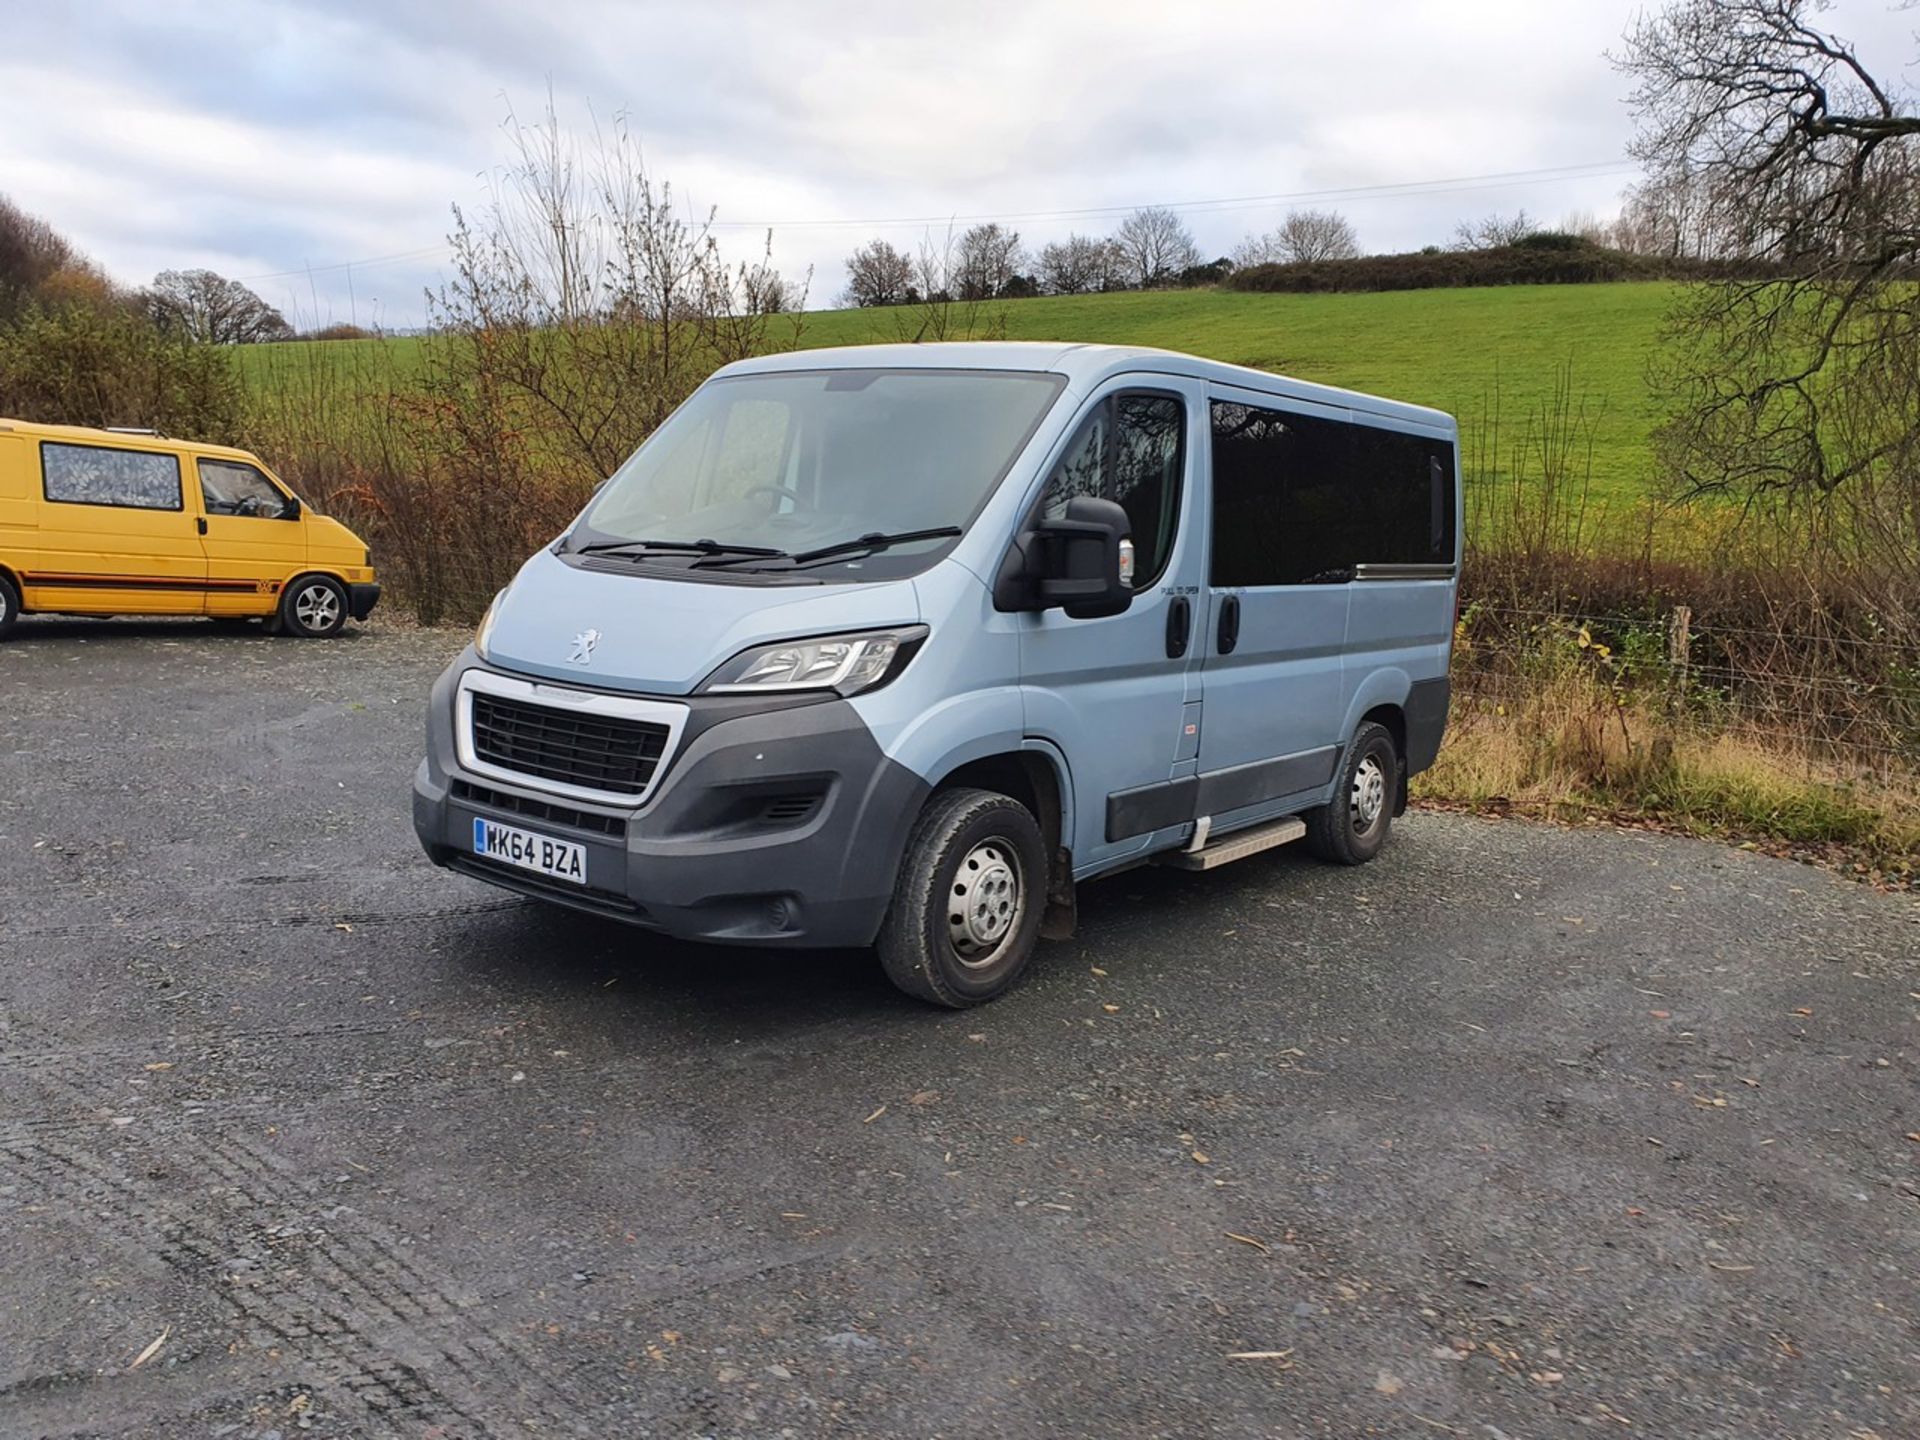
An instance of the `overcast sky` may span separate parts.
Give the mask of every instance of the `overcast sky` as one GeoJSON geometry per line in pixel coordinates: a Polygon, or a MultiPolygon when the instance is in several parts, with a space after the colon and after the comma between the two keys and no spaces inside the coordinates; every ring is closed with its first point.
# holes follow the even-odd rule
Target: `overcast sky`
{"type": "MultiPolygon", "coordinates": [[[[843,287],[845,253],[877,233],[913,249],[933,216],[1008,217],[1030,243],[1112,227],[1118,216],[1062,212],[1317,192],[1553,169],[1553,176],[1294,203],[1335,205],[1353,221],[1367,250],[1397,250],[1445,240],[1457,218],[1520,207],[1549,220],[1576,209],[1610,214],[1627,179],[1625,86],[1603,58],[1639,7],[1631,1],[1373,0],[1363,6],[1289,0],[1070,0],[647,4],[584,0],[331,0],[327,3],[101,0],[11,6],[0,68],[0,192],[53,223],[124,283],[145,283],[159,269],[204,266],[245,279],[302,326],[341,320],[413,326],[440,271],[451,205],[483,202],[489,170],[504,160],[503,115],[538,111],[550,83],[564,117],[577,125],[624,112],[655,173],[701,211],[718,206],[725,242],[748,254],[759,222],[773,222],[776,262],[793,276],[813,267],[810,304],[829,304],[843,287]]],[[[1842,0],[1828,19],[1889,73],[1914,81],[1916,13],[1884,0],[1842,0]]],[[[1193,207],[1185,216],[1208,256],[1281,219],[1286,200],[1193,207]]]]}

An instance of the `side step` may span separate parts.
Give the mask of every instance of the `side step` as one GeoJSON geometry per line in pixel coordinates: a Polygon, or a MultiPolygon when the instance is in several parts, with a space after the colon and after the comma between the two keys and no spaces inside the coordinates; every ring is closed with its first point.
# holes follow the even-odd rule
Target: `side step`
{"type": "Polygon", "coordinates": [[[1155,864],[1196,871],[1209,870],[1297,840],[1305,834],[1306,827],[1303,821],[1295,817],[1289,817],[1236,833],[1204,845],[1202,849],[1171,852],[1154,857],[1155,864]]]}

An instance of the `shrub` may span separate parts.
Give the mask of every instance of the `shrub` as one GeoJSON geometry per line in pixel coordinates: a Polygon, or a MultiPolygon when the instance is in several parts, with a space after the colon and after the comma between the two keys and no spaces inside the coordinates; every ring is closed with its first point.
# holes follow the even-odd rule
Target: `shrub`
{"type": "Polygon", "coordinates": [[[1536,231],[1523,236],[1514,243],[1514,248],[1533,250],[1560,251],[1573,251],[1596,247],[1592,241],[1582,235],[1561,231],[1536,231]]]}
{"type": "Polygon", "coordinates": [[[1636,255],[1599,246],[1576,237],[1544,232],[1513,245],[1479,250],[1441,251],[1431,247],[1419,252],[1307,263],[1254,265],[1235,271],[1224,281],[1228,287],[1247,291],[1292,293],[1381,291],[1517,284],[1568,284],[1661,279],[1754,276],[1769,273],[1756,264],[1636,255]]]}
{"type": "Polygon", "coordinates": [[[378,338],[377,332],[350,323],[340,322],[302,333],[297,339],[312,341],[365,340],[378,338]]]}
{"type": "Polygon", "coordinates": [[[161,332],[132,306],[111,303],[72,303],[54,309],[31,304],[12,326],[0,330],[0,414],[51,423],[150,426],[167,433],[201,440],[226,441],[239,431],[243,394],[227,353],[161,332]]]}

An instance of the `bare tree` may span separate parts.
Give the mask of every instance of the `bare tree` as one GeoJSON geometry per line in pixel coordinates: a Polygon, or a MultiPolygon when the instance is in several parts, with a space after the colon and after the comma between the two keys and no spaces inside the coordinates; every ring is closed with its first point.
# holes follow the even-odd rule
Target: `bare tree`
{"type": "Polygon", "coordinates": [[[1597,245],[1605,244],[1611,238],[1612,228],[1607,222],[1602,222],[1592,210],[1571,210],[1561,218],[1556,227],[1558,233],[1575,236],[1590,244],[1597,245]]]}
{"type": "Polygon", "coordinates": [[[156,324],[193,342],[212,344],[243,344],[292,338],[293,331],[281,313],[242,283],[204,269],[183,271],[171,270],[157,274],[146,296],[150,315],[156,324]]]}
{"type": "Polygon", "coordinates": [[[888,306],[908,303],[915,298],[915,268],[913,259],[883,239],[875,239],[853,253],[847,260],[848,279],[844,297],[852,305],[858,307],[888,306]]]}
{"type": "Polygon", "coordinates": [[[973,226],[960,237],[953,267],[953,288],[960,299],[983,300],[1002,295],[1017,276],[1026,271],[1029,261],[1017,231],[1003,228],[996,221],[973,226]]]}
{"type": "Polygon", "coordinates": [[[1174,211],[1160,207],[1150,207],[1136,211],[1123,222],[1114,238],[1125,259],[1127,276],[1131,283],[1142,288],[1166,284],[1200,261],[1199,251],[1191,234],[1174,211]]]}
{"type": "Polygon", "coordinates": [[[1523,208],[1510,215],[1490,214],[1476,220],[1462,221],[1456,226],[1451,247],[1456,250],[1479,250],[1513,245],[1539,228],[1537,223],[1523,208]]]}
{"type": "Polygon", "coordinates": [[[1124,286],[1127,267],[1126,255],[1114,240],[1070,234],[1065,241],[1051,243],[1044,247],[1039,257],[1039,275],[1043,289],[1052,294],[1075,294],[1116,289],[1124,286]]]}
{"type": "Polygon", "coordinates": [[[914,266],[914,290],[911,304],[895,312],[892,325],[899,340],[906,343],[968,339],[1005,339],[1007,324],[1005,303],[990,303],[994,297],[966,294],[963,289],[960,271],[963,238],[957,240],[950,227],[943,235],[924,234],[914,266]]]}
{"type": "Polygon", "coordinates": [[[1290,211],[1280,226],[1262,235],[1249,237],[1233,252],[1233,262],[1237,267],[1266,263],[1304,263],[1357,257],[1359,253],[1356,233],[1350,223],[1336,211],[1290,211]]]}
{"type": "Polygon", "coordinates": [[[1099,265],[1098,251],[1103,242],[1074,233],[1062,241],[1051,242],[1043,247],[1039,256],[1039,277],[1046,293],[1068,295],[1085,293],[1096,288],[1099,265]]]}
{"type": "Polygon", "coordinates": [[[393,506],[386,533],[421,607],[473,608],[511,574],[514,553],[540,543],[718,365],[794,343],[799,319],[771,314],[777,273],[769,253],[731,263],[718,250],[711,213],[689,215],[670,188],[645,169],[638,142],[619,120],[579,141],[558,122],[551,100],[531,124],[508,115],[512,160],[494,176],[491,200],[473,216],[454,211],[452,280],[428,297],[432,328],[422,342],[412,431],[422,452],[397,469],[385,502],[393,506]]]}
{"type": "Polygon", "coordinates": [[[1846,42],[1810,24],[1811,0],[1681,0],[1635,25],[1617,62],[1637,83],[1632,98],[1639,126],[1632,152],[1645,164],[1650,184],[1685,188],[1696,209],[1689,223],[1717,249],[1773,264],[1785,278],[1694,286],[1674,318],[1675,360],[1665,378],[1683,409],[1663,435],[1663,450],[1684,486],[1754,496],[1828,496],[1847,487],[1901,497],[1912,542],[1920,542],[1920,296],[1911,279],[1920,258],[1920,117],[1897,91],[1875,78],[1846,42]]]}
{"type": "Polygon", "coordinates": [[[1622,198],[1622,208],[1609,230],[1608,241],[1617,249],[1649,256],[1702,258],[1717,252],[1699,221],[1701,208],[1696,180],[1682,169],[1660,176],[1649,176],[1627,188],[1622,198]]]}

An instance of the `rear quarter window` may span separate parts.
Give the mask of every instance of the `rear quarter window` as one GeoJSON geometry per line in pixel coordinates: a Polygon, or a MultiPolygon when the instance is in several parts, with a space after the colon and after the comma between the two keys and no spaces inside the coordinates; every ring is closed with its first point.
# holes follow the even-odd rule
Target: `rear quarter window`
{"type": "Polygon", "coordinates": [[[51,502],[129,508],[180,511],[183,507],[180,461],[175,455],[113,447],[79,445],[47,441],[41,444],[44,495],[51,502]]]}

